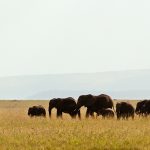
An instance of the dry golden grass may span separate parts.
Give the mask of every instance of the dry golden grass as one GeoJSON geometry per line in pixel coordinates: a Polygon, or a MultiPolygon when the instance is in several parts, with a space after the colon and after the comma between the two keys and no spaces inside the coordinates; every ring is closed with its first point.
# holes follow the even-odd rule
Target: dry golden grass
{"type": "MultiPolygon", "coordinates": [[[[0,101],[0,150],[6,149],[9,150],[22,150],[26,149],[28,150],[32,149],[39,150],[51,149],[62,150],[60,149],[68,150],[72,150],[77,149],[81,150],[85,149],[92,150],[104,149],[113,150],[121,149],[125,150],[132,149],[139,149],[144,150],[150,149],[150,118],[143,118],[135,117],[134,121],[130,119],[128,121],[122,120],[118,121],[115,119],[106,119],[104,120],[100,118],[96,119],[86,119],[83,117],[85,112],[84,108],[82,111],[83,116],[81,121],[77,119],[76,120],[72,119],[68,115],[64,115],[63,119],[56,119],[55,114],[55,109],[53,112],[53,116],[51,120],[47,117],[48,118],[28,118],[27,113],[28,107],[31,106],[40,104],[44,106],[47,111],[48,107],[48,101],[0,101]]],[[[132,101],[134,105],[137,103],[132,101]]]]}

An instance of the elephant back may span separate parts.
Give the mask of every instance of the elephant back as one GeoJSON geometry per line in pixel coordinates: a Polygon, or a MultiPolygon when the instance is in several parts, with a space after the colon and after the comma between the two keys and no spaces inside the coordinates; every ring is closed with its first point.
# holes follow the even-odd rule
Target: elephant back
{"type": "Polygon", "coordinates": [[[103,94],[96,96],[95,97],[96,101],[95,99],[95,105],[99,107],[99,109],[108,108],[113,108],[114,104],[113,106],[113,101],[111,97],[107,95],[103,94]]]}
{"type": "Polygon", "coordinates": [[[28,115],[31,116],[46,116],[46,112],[44,107],[40,105],[38,106],[29,107],[28,111],[28,115]]]}
{"type": "Polygon", "coordinates": [[[146,103],[147,103],[148,100],[144,100],[140,101],[137,103],[135,112],[138,114],[141,114],[143,112],[143,108],[144,108],[146,103]]]}
{"type": "Polygon", "coordinates": [[[121,103],[117,103],[116,106],[116,111],[122,113],[133,113],[134,112],[134,108],[130,103],[126,102],[119,102],[121,103]]]}
{"type": "Polygon", "coordinates": [[[68,109],[72,109],[72,111],[75,109],[77,104],[76,103],[75,99],[71,98],[73,97],[67,97],[69,98],[65,98],[61,100],[61,105],[62,109],[65,109],[63,110],[68,109]]]}
{"type": "Polygon", "coordinates": [[[95,101],[95,97],[93,95],[89,94],[87,95],[80,95],[78,99],[77,106],[78,108],[79,106],[79,108],[83,106],[88,107],[92,106],[93,105],[95,101]]]}
{"type": "Polygon", "coordinates": [[[143,110],[144,108],[144,112],[147,114],[150,114],[150,100],[147,100],[142,108],[143,110]]]}
{"type": "Polygon", "coordinates": [[[63,98],[62,101],[64,104],[67,103],[75,104],[76,103],[74,98],[70,97],[66,98],[63,98]]]}

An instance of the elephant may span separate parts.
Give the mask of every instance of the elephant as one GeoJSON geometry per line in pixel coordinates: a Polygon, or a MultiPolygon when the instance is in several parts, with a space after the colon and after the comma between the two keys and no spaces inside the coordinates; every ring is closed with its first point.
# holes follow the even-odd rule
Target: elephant
{"type": "Polygon", "coordinates": [[[146,108],[145,104],[149,101],[147,100],[141,100],[143,101],[139,101],[136,106],[136,111],[135,109],[136,114],[140,116],[144,116],[146,112],[145,111],[145,106],[146,108]]]}
{"type": "Polygon", "coordinates": [[[97,116],[102,115],[103,118],[107,118],[105,117],[109,118],[113,118],[115,115],[115,113],[113,109],[109,108],[104,108],[102,109],[97,112],[97,116]]]}
{"type": "Polygon", "coordinates": [[[143,114],[143,116],[147,116],[150,115],[150,100],[147,100],[144,104],[141,109],[141,111],[143,114]]]}
{"type": "Polygon", "coordinates": [[[38,106],[29,107],[28,111],[28,115],[31,117],[36,116],[41,116],[46,117],[46,111],[44,107],[40,105],[38,106]]]}
{"type": "Polygon", "coordinates": [[[133,120],[134,118],[134,114],[135,110],[133,106],[130,104],[126,102],[118,102],[116,105],[116,109],[117,117],[118,121],[120,118],[125,119],[129,119],[127,118],[132,117],[133,120]]]}
{"type": "Polygon", "coordinates": [[[89,94],[87,95],[83,95],[79,96],[77,103],[77,107],[76,111],[81,110],[79,109],[83,106],[87,107],[86,116],[87,119],[90,116],[94,117],[94,112],[98,112],[100,110],[104,108],[114,108],[113,101],[110,96],[109,96],[105,94],[103,94],[96,96],[89,94]]]}
{"type": "Polygon", "coordinates": [[[61,117],[62,119],[62,113],[66,113],[71,114],[69,115],[73,118],[75,118],[77,114],[80,119],[80,110],[76,112],[73,110],[75,110],[77,106],[76,101],[71,97],[67,97],[69,98],[55,98],[51,100],[50,99],[49,106],[49,116],[51,119],[51,110],[54,108],[58,109],[57,110],[57,117],[61,117]]]}

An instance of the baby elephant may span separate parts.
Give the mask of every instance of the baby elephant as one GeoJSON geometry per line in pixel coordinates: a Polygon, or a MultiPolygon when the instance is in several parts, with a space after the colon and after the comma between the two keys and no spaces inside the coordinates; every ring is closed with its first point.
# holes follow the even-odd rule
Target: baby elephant
{"type": "Polygon", "coordinates": [[[28,111],[28,115],[31,117],[36,116],[41,116],[46,117],[46,112],[44,107],[40,105],[38,106],[29,107],[28,111]]]}
{"type": "Polygon", "coordinates": [[[132,117],[132,119],[134,119],[134,115],[135,109],[134,108],[130,103],[126,102],[118,102],[116,105],[116,110],[117,118],[118,120],[122,118],[123,119],[129,119],[127,118],[132,117]]]}
{"type": "Polygon", "coordinates": [[[110,108],[105,108],[103,109],[102,109],[97,112],[97,116],[102,115],[103,118],[107,118],[105,117],[109,118],[113,118],[115,116],[115,112],[110,108]]]}

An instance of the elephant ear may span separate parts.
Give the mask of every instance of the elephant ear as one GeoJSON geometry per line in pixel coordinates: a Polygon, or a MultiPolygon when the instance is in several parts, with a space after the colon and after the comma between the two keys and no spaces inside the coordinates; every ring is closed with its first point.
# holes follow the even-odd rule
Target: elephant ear
{"type": "Polygon", "coordinates": [[[57,108],[60,102],[60,99],[58,98],[53,98],[55,99],[51,99],[49,103],[49,107],[54,108],[54,107],[57,108]]]}
{"type": "Polygon", "coordinates": [[[93,105],[94,101],[94,96],[90,94],[88,95],[86,95],[86,105],[84,106],[89,107],[92,105],[93,105]]]}

